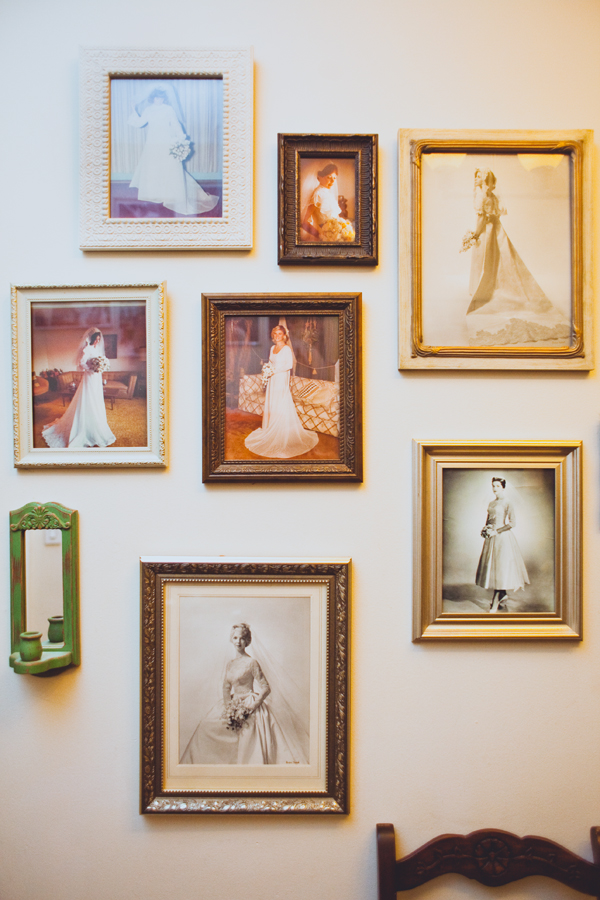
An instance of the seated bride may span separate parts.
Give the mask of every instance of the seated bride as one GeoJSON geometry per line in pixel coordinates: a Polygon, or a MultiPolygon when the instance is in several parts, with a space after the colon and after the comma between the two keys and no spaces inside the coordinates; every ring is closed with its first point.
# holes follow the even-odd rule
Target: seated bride
{"type": "Polygon", "coordinates": [[[342,209],[344,198],[338,196],[338,167],[333,163],[329,163],[316,173],[319,184],[313,191],[307,206],[302,215],[300,239],[304,241],[334,242],[355,241],[355,230],[342,209]]]}

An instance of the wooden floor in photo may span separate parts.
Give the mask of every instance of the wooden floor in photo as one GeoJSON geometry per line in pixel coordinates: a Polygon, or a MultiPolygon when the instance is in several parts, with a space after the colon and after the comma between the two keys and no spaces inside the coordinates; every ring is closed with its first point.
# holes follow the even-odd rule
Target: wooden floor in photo
{"type": "MultiPolygon", "coordinates": [[[[124,447],[147,447],[147,407],[146,398],[135,398],[129,399],[118,399],[114,401],[114,409],[106,408],[108,425],[116,438],[115,443],[111,444],[111,448],[124,447]]],[[[42,435],[42,429],[62,416],[67,411],[60,397],[51,398],[46,395],[44,401],[36,400],[34,407],[34,448],[46,448],[47,445],[42,435]]]]}
{"type": "MultiPolygon", "coordinates": [[[[265,459],[249,451],[244,444],[245,438],[253,431],[261,426],[262,417],[236,409],[226,409],[225,438],[225,460],[234,460],[265,459]]],[[[328,435],[318,433],[319,441],[313,449],[306,453],[292,459],[297,460],[308,460],[312,459],[325,460],[339,460],[339,438],[328,435]]]]}

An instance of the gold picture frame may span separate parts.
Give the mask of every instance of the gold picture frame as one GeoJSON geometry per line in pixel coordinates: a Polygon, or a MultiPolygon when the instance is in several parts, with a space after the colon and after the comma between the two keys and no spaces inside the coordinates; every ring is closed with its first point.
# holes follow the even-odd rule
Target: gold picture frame
{"type": "Polygon", "coordinates": [[[166,282],[117,285],[12,286],[12,324],[14,463],[16,468],[104,466],[163,467],[167,465],[166,430],[166,330],[165,326],[166,282]],[[93,332],[101,337],[93,351],[86,336],[93,332]],[[90,355],[100,357],[101,370],[88,359],[90,355]]]}
{"type": "Polygon", "coordinates": [[[401,129],[399,133],[399,369],[532,369],[588,370],[593,368],[592,335],[592,131],[441,131],[401,129]]]}
{"type": "Polygon", "coordinates": [[[581,640],[581,442],[497,442],[415,441],[414,445],[414,545],[413,640],[495,639],[499,640],[532,639],[581,640]]]}
{"type": "Polygon", "coordinates": [[[230,813],[339,815],[348,813],[348,728],[350,560],[346,558],[281,560],[266,558],[207,558],[143,557],[141,561],[142,646],[141,651],[141,814],[209,814],[230,813]]]}

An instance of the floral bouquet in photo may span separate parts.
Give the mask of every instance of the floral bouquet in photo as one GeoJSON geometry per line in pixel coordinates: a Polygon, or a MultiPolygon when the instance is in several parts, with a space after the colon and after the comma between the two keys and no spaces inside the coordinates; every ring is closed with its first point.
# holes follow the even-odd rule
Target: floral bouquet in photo
{"type": "Polygon", "coordinates": [[[221,717],[225,723],[227,728],[234,731],[240,731],[253,711],[246,705],[245,698],[234,700],[227,704],[221,717]]]}
{"type": "Polygon", "coordinates": [[[329,242],[347,242],[355,240],[355,230],[350,222],[340,217],[328,219],[320,228],[321,240],[329,242]]]}
{"type": "Polygon", "coordinates": [[[177,161],[183,162],[189,156],[191,148],[190,141],[186,139],[175,142],[170,148],[169,152],[177,161]]]}
{"type": "Polygon", "coordinates": [[[490,525],[486,525],[481,532],[481,537],[486,538],[492,537],[497,533],[494,527],[490,525]]]}
{"type": "Polygon", "coordinates": [[[270,377],[274,374],[274,370],[273,365],[269,362],[262,365],[261,383],[263,390],[266,389],[267,384],[270,377]]]}
{"type": "Polygon", "coordinates": [[[87,362],[88,369],[95,373],[101,373],[110,370],[110,362],[105,356],[99,356],[90,358],[87,362]]]}
{"type": "Polygon", "coordinates": [[[462,246],[459,252],[466,252],[474,246],[479,244],[479,237],[475,235],[475,232],[471,231],[467,231],[464,236],[462,240],[462,246]]]}

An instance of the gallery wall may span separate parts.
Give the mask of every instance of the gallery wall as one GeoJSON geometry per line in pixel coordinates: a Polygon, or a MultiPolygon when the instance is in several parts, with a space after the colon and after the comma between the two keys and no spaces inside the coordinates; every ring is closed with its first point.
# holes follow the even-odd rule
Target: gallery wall
{"type": "MultiPolygon", "coordinates": [[[[395,822],[402,851],[408,852],[437,834],[491,827],[550,837],[590,859],[588,828],[600,824],[600,608],[599,373],[397,372],[397,238],[397,129],[404,128],[600,129],[600,4],[595,0],[373,0],[308,0],[300,5],[267,0],[85,0],[25,0],[0,5],[0,64],[4,72],[2,161],[4,226],[0,254],[5,327],[0,330],[1,477],[6,523],[0,563],[0,643],[5,655],[0,671],[0,896],[5,900],[144,898],[150,900],[374,899],[376,895],[375,823],[395,822]],[[353,557],[351,632],[350,816],[332,819],[296,816],[138,816],[139,748],[139,556],[177,556],[353,557]],[[78,248],[78,47],[223,47],[253,45],[255,58],[255,222],[253,251],[82,253],[78,248]],[[583,643],[411,643],[412,501],[411,441],[415,439],[583,440],[583,643]],[[201,484],[201,292],[292,292],[363,291],[365,480],[362,485],[201,484]],[[153,283],[166,279],[168,292],[169,467],[165,470],[98,469],[18,471],[13,468],[9,285],[153,283]],[[279,268],[276,263],[277,218],[276,133],[378,133],[380,264],[375,270],[346,267],[279,268]],[[49,679],[16,675],[9,667],[8,511],[33,501],[56,501],[80,511],[82,666],[49,679]]],[[[420,898],[571,898],[569,889],[540,879],[493,892],[451,876],[405,895],[420,898]]]]}

